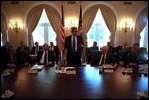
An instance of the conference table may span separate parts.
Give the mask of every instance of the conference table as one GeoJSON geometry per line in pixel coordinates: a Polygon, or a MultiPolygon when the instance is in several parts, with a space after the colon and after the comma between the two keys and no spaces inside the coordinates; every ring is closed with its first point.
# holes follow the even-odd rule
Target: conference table
{"type": "Polygon", "coordinates": [[[144,74],[138,75],[134,74],[128,75],[123,75],[119,68],[118,68],[113,72],[115,73],[99,73],[99,69],[98,66],[94,66],[87,65],[76,68],[76,74],[69,75],[55,72],[56,68],[54,67],[45,67],[40,71],[36,74],[30,74],[28,73],[29,67],[23,67],[17,70],[15,74],[11,76],[7,77],[3,77],[2,74],[2,69],[1,72],[1,95],[7,89],[8,89],[14,92],[14,96],[10,98],[13,99],[136,99],[137,97],[137,92],[139,91],[143,91],[148,90],[148,74],[146,77],[144,74]]]}

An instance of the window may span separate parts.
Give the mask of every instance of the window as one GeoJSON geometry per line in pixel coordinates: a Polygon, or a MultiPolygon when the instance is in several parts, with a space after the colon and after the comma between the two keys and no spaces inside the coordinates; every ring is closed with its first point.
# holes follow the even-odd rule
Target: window
{"type": "Polygon", "coordinates": [[[1,48],[3,46],[3,42],[2,38],[3,34],[1,32],[1,48]]]}
{"type": "Polygon", "coordinates": [[[145,27],[141,33],[140,34],[141,37],[140,42],[140,47],[144,47],[147,48],[147,52],[148,50],[148,22],[145,27]]]}
{"type": "Polygon", "coordinates": [[[56,45],[56,34],[53,29],[48,19],[47,15],[45,11],[45,9],[43,9],[41,16],[41,18],[40,18],[38,23],[35,29],[32,34],[33,36],[33,40],[34,42],[38,41],[39,43],[39,45],[43,45],[44,43],[48,43],[49,44],[51,42],[55,43],[53,44],[56,45]]]}
{"type": "Polygon", "coordinates": [[[87,34],[87,41],[90,41],[88,43],[88,47],[91,47],[92,46],[94,41],[96,41],[99,48],[104,46],[108,44],[106,43],[110,41],[110,37],[109,39],[110,35],[110,32],[106,25],[100,10],[99,8],[98,10],[92,25],[88,33],[87,34]]]}

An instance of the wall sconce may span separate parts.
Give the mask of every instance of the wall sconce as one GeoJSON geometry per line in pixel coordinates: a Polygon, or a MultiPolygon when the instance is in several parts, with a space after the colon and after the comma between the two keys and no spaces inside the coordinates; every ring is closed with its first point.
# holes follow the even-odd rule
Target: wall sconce
{"type": "Polygon", "coordinates": [[[18,21],[10,20],[10,24],[9,27],[10,25],[10,30],[12,30],[16,32],[17,34],[18,32],[21,28],[21,26],[20,26],[18,21]]]}
{"type": "Polygon", "coordinates": [[[75,26],[75,25],[72,21],[72,20],[67,24],[66,29],[70,29],[70,28],[75,26]]]}
{"type": "Polygon", "coordinates": [[[127,32],[128,31],[130,27],[127,22],[126,20],[124,27],[123,25],[122,29],[123,29],[126,34],[127,32]]]}
{"type": "Polygon", "coordinates": [[[77,27],[78,21],[78,19],[74,17],[70,17],[72,18],[66,18],[65,22],[66,22],[65,26],[66,24],[65,28],[67,29],[70,29],[72,27],[77,27]]]}
{"type": "Polygon", "coordinates": [[[126,33],[132,29],[132,24],[130,23],[127,22],[129,21],[125,21],[122,26],[122,30],[126,33]]]}

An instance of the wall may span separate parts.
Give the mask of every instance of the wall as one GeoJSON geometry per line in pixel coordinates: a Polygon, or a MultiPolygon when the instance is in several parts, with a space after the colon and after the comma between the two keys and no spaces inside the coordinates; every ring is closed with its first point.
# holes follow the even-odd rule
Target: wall
{"type": "MultiPolygon", "coordinates": [[[[125,5],[124,6],[123,1],[80,1],[76,1],[76,4],[68,4],[68,2],[66,1],[60,2],[62,1],[20,1],[18,5],[12,5],[10,2],[12,1],[1,1],[1,9],[5,16],[6,16],[7,24],[8,24],[10,19],[19,19],[23,26],[23,29],[18,33],[12,32],[14,31],[9,30],[9,34],[10,42],[17,47],[20,41],[23,40],[27,45],[27,36],[25,28],[25,24],[26,17],[29,11],[32,7],[41,3],[43,3],[48,4],[52,6],[61,14],[61,5],[63,2],[64,8],[64,13],[65,21],[65,25],[67,25],[67,21],[66,20],[70,17],[76,18],[75,19],[76,25],[78,24],[79,12],[79,6],[81,2],[82,4],[83,13],[91,6],[95,4],[102,4],[106,5],[112,9],[115,13],[117,17],[118,22],[117,23],[118,25],[116,33],[115,46],[121,45],[121,44],[127,40],[129,46],[131,46],[133,42],[134,31],[129,32],[126,34],[122,31],[120,27],[122,19],[124,18],[128,18],[132,20],[132,24],[134,25],[136,16],[140,10],[141,9],[146,6],[148,6],[148,1],[132,1],[132,5],[125,5]]],[[[69,34],[70,33],[66,34],[69,35],[69,34]]]]}

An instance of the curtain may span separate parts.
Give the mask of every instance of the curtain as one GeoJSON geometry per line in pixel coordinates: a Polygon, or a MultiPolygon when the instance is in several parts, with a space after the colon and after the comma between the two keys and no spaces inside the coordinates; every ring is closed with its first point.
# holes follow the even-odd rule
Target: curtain
{"type": "Polygon", "coordinates": [[[6,19],[3,13],[1,11],[1,30],[2,38],[2,42],[5,44],[7,41],[7,32],[6,34],[7,26],[6,19]]]}
{"type": "MultiPolygon", "coordinates": [[[[56,9],[53,8],[53,7],[47,5],[45,6],[45,10],[48,17],[49,21],[51,23],[51,25],[56,34],[57,34],[57,38],[56,38],[57,43],[59,43],[59,34],[60,34],[60,30],[62,30],[60,28],[61,27],[61,17],[60,17],[60,14],[56,11],[56,9]]],[[[59,44],[58,44],[59,45],[59,44]]],[[[59,47],[59,46],[58,47],[59,47]]]]}
{"type": "Polygon", "coordinates": [[[114,46],[115,38],[115,33],[117,25],[117,20],[115,15],[113,11],[108,7],[104,5],[98,4],[99,5],[95,5],[90,8],[84,13],[83,18],[83,33],[86,34],[87,34],[87,33],[89,30],[91,26],[97,12],[98,8],[100,8],[102,14],[106,24],[108,28],[111,33],[111,37],[110,38],[112,46],[114,46]]]}
{"type": "Polygon", "coordinates": [[[115,39],[115,35],[117,24],[117,22],[116,17],[114,13],[109,7],[102,5],[100,5],[100,9],[103,17],[108,28],[111,33],[110,41],[112,46],[114,46],[115,39]]]}
{"type": "Polygon", "coordinates": [[[37,25],[41,16],[44,5],[43,4],[38,6],[37,6],[32,9],[29,13],[27,17],[26,24],[28,25],[26,25],[28,29],[28,34],[27,32],[28,35],[28,37],[29,41],[28,39],[29,45],[30,49],[31,48],[33,44],[34,44],[32,38],[33,40],[32,33],[37,25]]]}
{"type": "Polygon", "coordinates": [[[84,14],[82,18],[82,35],[84,43],[84,47],[85,46],[83,50],[83,59],[82,57],[83,62],[82,60],[83,63],[86,62],[86,54],[87,40],[87,34],[92,24],[98,9],[97,6],[92,6],[94,7],[89,8],[84,14]]]}
{"type": "MultiPolygon", "coordinates": [[[[61,26],[60,20],[60,16],[58,12],[52,7],[48,5],[42,4],[40,5],[39,5],[33,8],[29,13],[27,17],[27,21],[26,24],[27,22],[28,31],[29,35],[28,33],[29,43],[29,47],[30,47],[34,44],[33,41],[32,33],[36,27],[38,23],[42,13],[43,9],[45,8],[46,13],[50,22],[52,27],[56,34],[58,34],[60,33],[60,24],[61,26]]],[[[56,35],[58,36],[60,35],[56,35]]]]}
{"type": "Polygon", "coordinates": [[[137,17],[135,27],[135,42],[141,43],[140,42],[140,34],[144,28],[148,21],[148,7],[147,7],[143,9],[137,17]]]}
{"type": "Polygon", "coordinates": [[[86,35],[88,32],[92,24],[96,14],[99,8],[100,8],[102,14],[106,24],[108,28],[111,33],[111,39],[110,37],[111,43],[111,45],[114,46],[115,38],[115,33],[117,24],[116,26],[116,22],[117,23],[116,17],[113,11],[108,7],[104,5],[98,4],[96,5],[95,5],[91,7],[84,13],[82,21],[83,24],[82,29],[83,33],[84,37],[83,35],[83,39],[85,46],[85,47],[83,51],[83,59],[87,59],[85,57],[87,44],[86,41],[87,43],[87,35],[86,35]]]}
{"type": "Polygon", "coordinates": [[[87,33],[89,30],[92,24],[98,9],[98,7],[96,6],[94,6],[90,8],[84,13],[82,20],[82,25],[83,23],[82,30],[83,34],[87,34],[87,33]]]}

